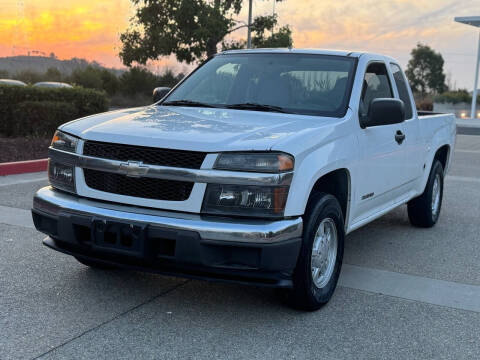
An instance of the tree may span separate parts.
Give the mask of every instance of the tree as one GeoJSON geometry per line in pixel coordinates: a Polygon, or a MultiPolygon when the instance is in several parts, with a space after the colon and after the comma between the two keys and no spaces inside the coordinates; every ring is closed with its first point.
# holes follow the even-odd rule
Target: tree
{"type": "Polygon", "coordinates": [[[55,81],[57,82],[62,80],[62,75],[58,68],[54,67],[49,67],[51,68],[48,68],[44,75],[44,79],[47,81],[55,81]]]}
{"type": "MultiPolygon", "coordinates": [[[[131,0],[137,8],[136,13],[131,20],[129,29],[120,35],[122,47],[119,55],[125,65],[130,66],[135,62],[145,65],[148,60],[155,60],[162,56],[175,55],[177,60],[189,63],[201,60],[216,53],[219,44],[227,44],[224,40],[226,36],[237,30],[249,26],[233,19],[238,15],[242,7],[243,0],[131,0]]],[[[268,29],[272,30],[276,23],[276,16],[263,16],[255,19],[251,29],[259,36],[258,44],[262,44],[267,38],[263,37],[263,32],[268,29]]],[[[292,32],[282,28],[282,34],[272,37],[271,43],[276,44],[288,34],[292,32]]],[[[239,43],[231,42],[231,45],[239,43]]]]}
{"type": "Polygon", "coordinates": [[[184,75],[184,74],[180,73],[177,75],[174,74],[172,70],[167,68],[163,74],[158,76],[158,86],[171,87],[175,86],[179,81],[183,79],[184,75]]]}
{"type": "MultiPolygon", "coordinates": [[[[256,48],[266,48],[289,47],[293,46],[292,32],[288,25],[282,27],[274,34],[273,29],[278,23],[276,14],[275,16],[260,16],[255,19],[252,24],[252,45],[256,48]],[[271,32],[270,35],[266,35],[267,32],[271,32]]],[[[222,50],[228,50],[243,49],[247,47],[247,41],[242,39],[238,41],[222,41],[222,50]]]]}
{"type": "Polygon", "coordinates": [[[125,95],[132,96],[142,94],[146,96],[151,96],[152,92],[155,87],[159,86],[159,78],[149,71],[143,68],[139,67],[132,67],[126,72],[122,74],[120,78],[121,90],[125,95]]]}
{"type": "Polygon", "coordinates": [[[42,74],[29,70],[25,70],[20,72],[15,75],[15,79],[22,81],[28,84],[33,84],[44,80],[42,74]]]}
{"type": "Polygon", "coordinates": [[[446,90],[445,79],[445,75],[443,71],[444,60],[441,54],[436,52],[427,45],[419,43],[416,48],[412,49],[411,54],[412,57],[409,61],[406,72],[410,85],[414,92],[418,92],[424,95],[428,93],[441,93],[446,90]]]}
{"type": "Polygon", "coordinates": [[[119,78],[114,74],[110,71],[106,69],[95,66],[88,65],[84,69],[78,68],[73,71],[70,78],[70,81],[75,84],[79,85],[83,87],[106,91],[110,95],[115,94],[118,90],[120,86],[119,78]]]}
{"type": "Polygon", "coordinates": [[[81,86],[85,88],[90,88],[99,90],[103,89],[103,82],[100,76],[100,70],[92,66],[88,65],[83,69],[78,68],[73,71],[69,80],[73,83],[81,86]]]}

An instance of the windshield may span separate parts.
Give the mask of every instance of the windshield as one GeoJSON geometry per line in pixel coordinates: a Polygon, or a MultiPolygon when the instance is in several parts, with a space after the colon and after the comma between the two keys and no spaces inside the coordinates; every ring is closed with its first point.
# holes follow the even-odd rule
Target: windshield
{"type": "Polygon", "coordinates": [[[168,96],[160,105],[201,106],[283,112],[301,114],[340,117],[345,115],[348,105],[356,59],[343,56],[314,55],[310,54],[245,53],[243,54],[225,54],[216,56],[199,68],[168,96]]]}

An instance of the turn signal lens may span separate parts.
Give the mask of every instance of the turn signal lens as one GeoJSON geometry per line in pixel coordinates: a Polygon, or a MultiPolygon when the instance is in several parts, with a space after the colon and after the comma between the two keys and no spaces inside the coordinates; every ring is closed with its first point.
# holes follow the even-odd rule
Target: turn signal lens
{"type": "Polygon", "coordinates": [[[76,151],[76,147],[78,143],[78,138],[75,137],[71,135],[69,135],[58,130],[55,133],[51,143],[51,147],[55,149],[61,150],[69,152],[74,152],[76,151]]]}

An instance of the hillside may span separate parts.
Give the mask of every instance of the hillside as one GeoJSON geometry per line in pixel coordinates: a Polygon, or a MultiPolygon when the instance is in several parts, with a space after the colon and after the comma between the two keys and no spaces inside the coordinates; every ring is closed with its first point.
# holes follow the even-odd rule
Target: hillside
{"type": "MultiPolygon", "coordinates": [[[[0,58],[0,71],[3,70],[8,71],[9,74],[15,74],[19,72],[27,70],[40,73],[44,73],[49,68],[57,68],[62,74],[70,75],[74,69],[83,68],[89,65],[101,67],[101,65],[95,62],[89,62],[84,59],[75,58],[68,60],[61,60],[52,57],[32,56],[15,56],[13,57],[6,57],[0,58]]],[[[109,69],[117,75],[120,75],[124,71],[117,69],[109,69]]]]}

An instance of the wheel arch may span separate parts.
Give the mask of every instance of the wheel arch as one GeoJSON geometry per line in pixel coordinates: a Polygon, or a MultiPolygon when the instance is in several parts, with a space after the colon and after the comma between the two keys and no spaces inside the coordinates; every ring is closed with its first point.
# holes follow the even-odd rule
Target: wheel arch
{"type": "Polygon", "coordinates": [[[450,156],[450,144],[446,144],[437,149],[432,162],[433,167],[433,163],[436,159],[440,161],[443,167],[444,173],[446,173],[449,162],[450,156]]]}
{"type": "Polygon", "coordinates": [[[333,195],[339,201],[344,219],[346,229],[349,215],[351,198],[351,178],[349,170],[346,168],[338,168],[320,176],[315,182],[310,192],[308,200],[309,201],[313,194],[319,192],[324,192],[333,195]]]}

